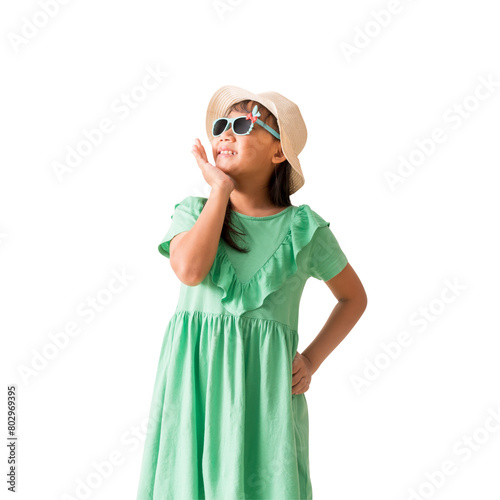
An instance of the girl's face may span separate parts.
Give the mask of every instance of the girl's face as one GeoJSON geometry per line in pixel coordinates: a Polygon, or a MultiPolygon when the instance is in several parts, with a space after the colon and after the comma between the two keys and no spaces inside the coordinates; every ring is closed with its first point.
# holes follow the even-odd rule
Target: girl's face
{"type": "MultiPolygon", "coordinates": [[[[236,135],[231,128],[212,140],[212,148],[215,164],[219,168],[236,182],[236,187],[241,183],[267,186],[270,177],[276,165],[286,160],[281,148],[280,141],[256,122],[248,135],[236,135]],[[236,154],[223,154],[224,149],[236,154]]],[[[226,117],[230,118],[247,115],[243,112],[234,110],[226,117]]],[[[273,126],[266,119],[265,124],[273,126]]]]}

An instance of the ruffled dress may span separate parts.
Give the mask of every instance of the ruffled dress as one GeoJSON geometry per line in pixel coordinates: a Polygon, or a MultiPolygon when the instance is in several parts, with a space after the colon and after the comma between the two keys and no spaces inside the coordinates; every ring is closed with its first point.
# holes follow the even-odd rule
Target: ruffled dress
{"type": "MultiPolygon", "coordinates": [[[[181,284],[177,307],[166,328],[159,358],[143,454],[137,500],[258,500],[312,500],[312,489],[309,466],[309,434],[308,409],[305,394],[292,394],[292,363],[298,348],[298,317],[300,300],[305,283],[310,276],[327,282],[347,265],[347,259],[326,221],[305,204],[288,207],[273,216],[253,217],[232,211],[232,221],[245,232],[244,239],[235,239],[240,247],[251,248],[249,253],[238,252],[221,239],[212,267],[202,283],[193,287],[181,284]]],[[[190,196],[175,205],[169,229],[158,247],[160,253],[169,258],[170,242],[174,235],[192,229],[208,198],[190,196]]]]}

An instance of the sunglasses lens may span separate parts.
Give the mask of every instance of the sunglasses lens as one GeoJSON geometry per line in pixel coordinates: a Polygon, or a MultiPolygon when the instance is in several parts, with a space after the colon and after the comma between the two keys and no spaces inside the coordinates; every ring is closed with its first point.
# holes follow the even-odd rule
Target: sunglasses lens
{"type": "Polygon", "coordinates": [[[238,117],[233,123],[233,129],[234,133],[240,135],[244,135],[248,132],[250,128],[252,123],[251,120],[246,119],[246,117],[238,117]]]}
{"type": "Polygon", "coordinates": [[[226,118],[220,118],[214,123],[213,128],[213,136],[218,136],[222,134],[226,127],[228,122],[226,118]]]}

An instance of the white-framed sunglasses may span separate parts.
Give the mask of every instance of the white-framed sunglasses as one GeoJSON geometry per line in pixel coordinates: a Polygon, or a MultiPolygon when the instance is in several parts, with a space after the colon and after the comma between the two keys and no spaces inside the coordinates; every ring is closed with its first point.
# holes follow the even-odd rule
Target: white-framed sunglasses
{"type": "Polygon", "coordinates": [[[246,115],[230,118],[225,118],[225,117],[214,120],[212,127],[212,134],[214,137],[218,137],[232,126],[234,134],[239,135],[248,135],[252,130],[255,122],[257,123],[269,132],[275,137],[280,140],[280,134],[257,117],[262,115],[258,110],[258,106],[256,104],[251,112],[246,115]]]}

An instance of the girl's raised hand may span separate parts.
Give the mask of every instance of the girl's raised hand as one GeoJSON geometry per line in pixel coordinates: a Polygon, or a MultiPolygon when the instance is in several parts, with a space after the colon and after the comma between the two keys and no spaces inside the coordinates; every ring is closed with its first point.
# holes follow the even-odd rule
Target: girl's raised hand
{"type": "Polygon", "coordinates": [[[223,187],[229,189],[229,193],[235,188],[234,183],[230,176],[225,173],[217,167],[208,162],[207,156],[204,148],[199,139],[195,139],[195,143],[191,151],[194,155],[205,180],[212,188],[217,187],[223,187]]]}

